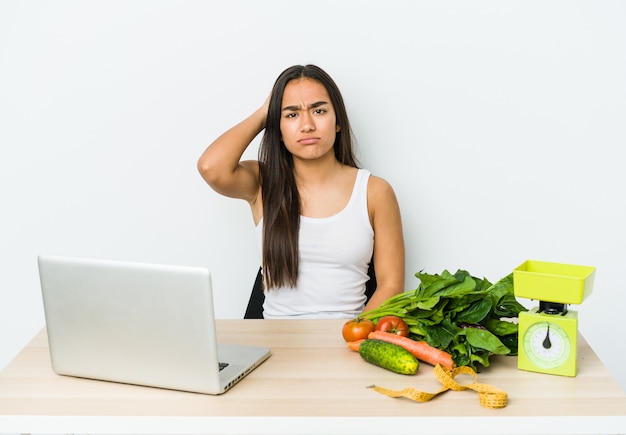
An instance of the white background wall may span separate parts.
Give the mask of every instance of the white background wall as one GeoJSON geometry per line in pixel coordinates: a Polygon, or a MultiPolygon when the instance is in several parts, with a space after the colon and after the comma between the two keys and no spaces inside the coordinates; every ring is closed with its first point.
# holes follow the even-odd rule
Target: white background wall
{"type": "MultiPolygon", "coordinates": [[[[495,281],[528,258],[597,266],[594,293],[578,309],[581,331],[625,389],[626,378],[620,368],[626,356],[623,336],[626,301],[623,278],[626,212],[623,155],[626,142],[626,3],[615,1],[344,1],[71,1],[49,2],[4,0],[0,6],[0,368],[4,366],[44,324],[35,256],[45,253],[191,265],[207,265],[214,270],[217,315],[226,318],[241,318],[259,264],[247,204],[218,196],[203,183],[195,168],[197,157],[216,136],[261,105],[278,73],[291,64],[318,63],[336,79],[344,94],[358,142],[361,164],[393,184],[403,212],[407,250],[407,290],[417,287],[416,270],[434,273],[462,268],[495,281]]],[[[257,141],[249,153],[256,155],[257,141]]]]}

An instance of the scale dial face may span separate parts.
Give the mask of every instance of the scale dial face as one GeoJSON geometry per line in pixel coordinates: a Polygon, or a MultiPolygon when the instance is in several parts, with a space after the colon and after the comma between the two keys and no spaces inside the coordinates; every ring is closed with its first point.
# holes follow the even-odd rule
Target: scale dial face
{"type": "Polygon", "coordinates": [[[523,344],[525,353],[529,360],[538,367],[544,369],[554,369],[564,364],[570,356],[572,349],[570,339],[566,331],[558,325],[551,322],[544,321],[532,324],[527,330],[523,338],[523,344]]]}

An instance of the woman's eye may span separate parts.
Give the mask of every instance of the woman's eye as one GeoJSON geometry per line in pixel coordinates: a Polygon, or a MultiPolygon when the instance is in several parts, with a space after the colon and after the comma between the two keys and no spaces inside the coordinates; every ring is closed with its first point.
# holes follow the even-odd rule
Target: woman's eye
{"type": "Polygon", "coordinates": [[[325,109],[317,108],[319,109],[315,109],[314,113],[317,114],[321,114],[326,113],[326,109],[325,109]]]}
{"type": "Polygon", "coordinates": [[[284,117],[289,118],[294,118],[296,117],[296,113],[289,113],[284,117]]]}

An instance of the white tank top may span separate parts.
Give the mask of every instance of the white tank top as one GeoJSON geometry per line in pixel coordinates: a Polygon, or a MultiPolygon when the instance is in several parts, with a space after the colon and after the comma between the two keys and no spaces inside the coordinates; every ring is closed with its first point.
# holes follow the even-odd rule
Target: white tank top
{"type": "MultiPolygon", "coordinates": [[[[374,232],[369,219],[367,200],[367,188],[370,172],[363,169],[359,169],[349,202],[343,210],[332,216],[324,218],[312,218],[301,215],[299,239],[299,270],[296,288],[286,287],[265,291],[264,317],[268,319],[275,318],[353,318],[362,312],[366,301],[365,284],[369,278],[367,273],[369,264],[373,254],[374,232]]],[[[259,248],[261,248],[263,229],[261,220],[256,229],[259,248]]]]}

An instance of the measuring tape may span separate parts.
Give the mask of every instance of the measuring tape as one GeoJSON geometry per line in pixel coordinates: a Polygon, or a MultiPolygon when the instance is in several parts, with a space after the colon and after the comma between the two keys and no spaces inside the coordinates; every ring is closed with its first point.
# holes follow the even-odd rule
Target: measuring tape
{"type": "Polygon", "coordinates": [[[506,407],[508,398],[507,393],[492,386],[476,382],[476,373],[471,367],[467,366],[458,367],[450,371],[442,365],[438,363],[433,370],[436,377],[442,384],[442,388],[435,393],[429,393],[420,391],[414,388],[406,388],[402,390],[392,390],[382,387],[374,385],[367,387],[387,396],[395,398],[404,397],[417,402],[425,402],[429,401],[438,395],[448,390],[459,391],[463,391],[469,389],[478,392],[479,402],[483,407],[495,409],[506,407]],[[455,377],[462,374],[471,375],[474,381],[470,384],[462,385],[454,380],[455,377]]]}

